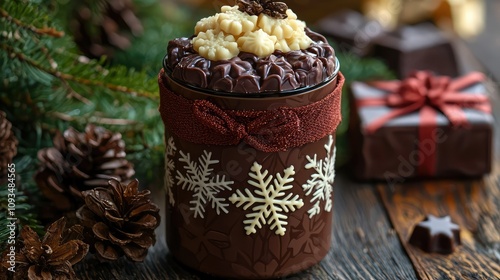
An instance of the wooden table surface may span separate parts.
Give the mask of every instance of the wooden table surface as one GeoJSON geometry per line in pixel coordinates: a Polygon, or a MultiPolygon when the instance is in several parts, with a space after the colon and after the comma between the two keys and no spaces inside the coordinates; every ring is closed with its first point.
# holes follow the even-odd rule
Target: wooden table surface
{"type": "MultiPolygon", "coordinates": [[[[467,180],[433,180],[406,182],[391,187],[383,183],[360,183],[350,180],[345,171],[339,169],[334,188],[334,207],[333,238],[331,250],[322,262],[306,271],[283,279],[492,279],[500,279],[500,155],[500,122],[496,122],[494,172],[483,178],[467,180]],[[462,244],[454,254],[447,256],[424,253],[407,243],[411,230],[426,214],[443,215],[450,215],[453,221],[461,226],[462,244]]],[[[137,279],[210,279],[178,264],[167,251],[164,235],[165,230],[163,225],[157,229],[158,243],[151,249],[145,263],[135,264],[122,260],[112,263],[100,263],[91,257],[83,263],[76,266],[77,274],[81,279],[137,279]]],[[[500,1],[488,1],[488,26],[495,26],[486,30],[489,36],[484,34],[467,44],[460,41],[456,45],[460,58],[463,73],[473,70],[490,71],[491,76],[500,82],[500,58],[496,46],[500,45],[500,30],[496,28],[500,19],[496,16],[500,11],[500,1]],[[472,53],[477,54],[478,60],[472,53]]],[[[494,82],[489,85],[496,119],[500,118],[500,100],[494,82]]],[[[164,210],[164,195],[159,189],[154,190],[155,201],[164,210]]]]}

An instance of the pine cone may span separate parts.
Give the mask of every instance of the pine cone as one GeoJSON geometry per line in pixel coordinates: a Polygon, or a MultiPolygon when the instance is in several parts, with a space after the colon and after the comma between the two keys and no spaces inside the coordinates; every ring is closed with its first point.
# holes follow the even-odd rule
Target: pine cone
{"type": "Polygon", "coordinates": [[[48,198],[58,210],[67,211],[79,208],[83,203],[81,191],[92,189],[99,186],[106,186],[109,179],[115,178],[121,181],[127,181],[133,176],[135,172],[131,163],[126,160],[125,145],[120,133],[113,133],[105,128],[92,125],[88,125],[82,134],[71,127],[62,134],[58,133],[53,140],[54,147],[42,149],[38,153],[38,158],[41,163],[41,168],[35,173],[35,179],[44,196],[48,198]]]}
{"type": "Polygon", "coordinates": [[[92,5],[97,5],[91,1],[81,1],[75,9],[74,16],[71,22],[70,27],[76,43],[84,54],[90,57],[97,58],[103,56],[112,57],[115,51],[127,49],[131,44],[131,40],[132,36],[139,36],[143,31],[143,27],[140,21],[134,12],[134,6],[132,0],[104,0],[99,12],[96,12],[92,5]]]}
{"type": "MultiPolygon", "coordinates": [[[[89,246],[82,241],[77,239],[72,239],[74,234],[69,234],[65,230],[66,222],[63,217],[49,226],[45,235],[41,241],[38,236],[29,226],[25,226],[21,231],[20,235],[22,242],[22,246],[15,255],[15,270],[14,279],[57,279],[61,280],[70,279],[75,279],[75,273],[72,266],[82,260],[88,252],[89,246]]],[[[2,265],[6,268],[10,267],[8,250],[3,254],[2,265]]]]}
{"type": "Polygon", "coordinates": [[[122,184],[116,180],[110,180],[107,188],[100,187],[82,193],[85,199],[85,205],[80,208],[77,212],[77,216],[85,228],[85,232],[90,243],[92,252],[96,253],[97,257],[102,260],[116,260],[124,255],[130,260],[138,262],[143,260],[147,253],[149,247],[156,243],[154,229],[160,224],[159,208],[150,201],[150,190],[137,191],[139,182],[136,179],[127,185],[122,184]]]}
{"type": "Polygon", "coordinates": [[[13,157],[17,154],[17,146],[18,142],[12,130],[12,124],[7,120],[6,115],[3,111],[0,111],[0,184],[6,181],[7,175],[8,166],[12,161],[13,157]]]}

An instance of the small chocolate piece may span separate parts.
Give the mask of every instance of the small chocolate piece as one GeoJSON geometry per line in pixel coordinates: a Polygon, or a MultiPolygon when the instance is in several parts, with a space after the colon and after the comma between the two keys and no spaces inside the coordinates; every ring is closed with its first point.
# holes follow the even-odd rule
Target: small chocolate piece
{"type": "Polygon", "coordinates": [[[260,1],[252,0],[239,0],[237,3],[238,6],[240,11],[243,12],[244,12],[250,15],[259,15],[264,9],[261,4],[260,1]]]}
{"type": "Polygon", "coordinates": [[[381,58],[395,71],[400,79],[407,76],[416,70],[428,70],[432,71],[436,74],[457,77],[459,73],[455,55],[451,43],[435,25],[428,23],[411,26],[405,26],[393,32],[385,34],[374,39],[375,46],[374,51],[374,56],[381,58]]]}
{"type": "Polygon", "coordinates": [[[265,1],[261,1],[266,3],[263,3],[264,10],[263,13],[271,17],[279,19],[285,19],[288,17],[287,16],[286,12],[288,8],[286,4],[282,2],[265,1]]]}
{"type": "Polygon", "coordinates": [[[352,52],[357,55],[364,57],[370,55],[373,51],[373,40],[384,32],[384,29],[378,21],[368,19],[358,12],[351,10],[344,10],[326,17],[318,22],[318,31],[323,34],[329,35],[338,45],[340,49],[352,52]]]}
{"type": "Polygon", "coordinates": [[[241,12],[244,12],[250,15],[257,15],[263,13],[271,17],[279,19],[284,19],[288,17],[286,13],[288,6],[283,2],[275,2],[271,0],[239,0],[237,4],[241,12]]]}
{"type": "Polygon", "coordinates": [[[460,235],[460,227],[452,222],[449,216],[438,218],[432,215],[428,215],[424,220],[416,225],[410,238],[409,243],[421,249],[426,252],[431,253],[449,254],[453,253],[456,247],[461,244],[460,235]]]}

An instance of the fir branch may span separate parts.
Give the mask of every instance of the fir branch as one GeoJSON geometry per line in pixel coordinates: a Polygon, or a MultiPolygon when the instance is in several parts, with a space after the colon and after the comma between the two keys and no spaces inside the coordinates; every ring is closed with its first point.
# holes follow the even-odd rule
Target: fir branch
{"type": "Polygon", "coordinates": [[[91,86],[98,86],[106,88],[111,90],[125,93],[130,94],[134,96],[139,96],[149,98],[154,100],[158,99],[157,94],[151,92],[140,90],[132,89],[125,86],[112,84],[96,80],[92,80],[75,76],[67,73],[64,73],[55,69],[50,69],[45,67],[33,60],[27,57],[22,53],[17,51],[12,47],[4,44],[0,44],[0,48],[1,48],[8,52],[10,56],[28,64],[42,71],[62,80],[67,80],[76,82],[84,85],[91,86]]]}
{"type": "Polygon", "coordinates": [[[67,98],[74,98],[80,101],[84,104],[87,105],[91,105],[92,103],[93,102],[84,97],[75,91],[73,89],[66,80],[61,80],[62,84],[66,89],[68,92],[67,98]]]}
{"type": "Polygon", "coordinates": [[[40,232],[43,228],[39,223],[35,215],[36,211],[34,211],[35,207],[30,203],[28,197],[23,193],[16,188],[16,190],[12,192],[8,190],[6,185],[0,185],[0,251],[2,250],[8,239],[10,235],[10,231],[7,226],[11,221],[7,219],[8,217],[17,219],[14,222],[16,226],[17,233],[24,225],[28,225],[36,231],[40,232]],[[15,204],[14,217],[9,217],[8,212],[13,209],[8,208],[9,203],[9,195],[15,196],[15,204]]]}
{"type": "MultiPolygon", "coordinates": [[[[38,150],[51,145],[53,134],[57,131],[64,131],[69,125],[81,130],[89,123],[94,123],[123,134],[129,152],[128,157],[144,164],[138,164],[136,170],[138,174],[147,173],[147,178],[153,178],[152,172],[162,162],[163,126],[157,110],[158,102],[156,74],[147,75],[146,70],[138,72],[124,66],[106,66],[104,60],[97,60],[78,55],[70,33],[61,37],[43,36],[1,17],[0,19],[0,46],[0,61],[5,62],[0,64],[0,88],[0,108],[8,113],[14,125],[20,132],[16,135],[21,139],[18,156],[30,156],[35,164],[38,150]]],[[[58,19],[53,12],[62,10],[73,2],[58,3],[59,7],[47,10],[45,6],[31,1],[10,1],[1,7],[13,18],[33,26],[47,26],[61,31],[58,25],[65,14],[60,14],[58,19]]],[[[31,189],[30,193],[39,192],[29,175],[26,183],[31,189]]],[[[154,63],[144,62],[150,65],[154,63]]]]}
{"type": "Polygon", "coordinates": [[[50,114],[62,120],[69,122],[73,122],[78,120],[81,122],[89,123],[93,123],[101,125],[117,125],[121,126],[128,125],[132,125],[137,124],[137,122],[132,120],[124,119],[109,118],[92,116],[92,120],[91,122],[89,118],[82,118],[71,116],[70,115],[58,112],[51,112],[50,114]]]}
{"type": "Polygon", "coordinates": [[[11,16],[9,14],[5,9],[0,8],[0,17],[4,18],[8,21],[13,23],[19,27],[30,31],[39,35],[45,35],[57,38],[63,37],[65,33],[54,28],[50,27],[46,27],[38,28],[32,25],[24,23],[22,21],[11,16]]]}

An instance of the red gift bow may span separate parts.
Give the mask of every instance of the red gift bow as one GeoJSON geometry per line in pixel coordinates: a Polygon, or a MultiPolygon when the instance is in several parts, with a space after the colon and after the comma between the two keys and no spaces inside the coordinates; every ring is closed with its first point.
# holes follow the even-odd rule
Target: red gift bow
{"type": "MultiPolygon", "coordinates": [[[[436,118],[438,111],[444,114],[454,127],[467,126],[469,123],[462,108],[470,108],[482,111],[486,113],[491,113],[491,107],[488,97],[484,95],[468,94],[460,91],[485,80],[484,74],[478,72],[474,72],[468,75],[453,80],[449,77],[443,76],[434,76],[430,71],[417,71],[402,81],[380,81],[368,83],[369,85],[388,92],[386,96],[378,98],[366,98],[357,101],[358,107],[367,106],[388,106],[395,109],[371,123],[364,130],[371,135],[392,119],[418,111],[420,116],[419,133],[420,144],[426,139],[433,139],[437,126],[436,118]]],[[[428,156],[420,159],[418,171],[421,176],[429,176],[435,174],[436,168],[436,152],[428,156]]],[[[423,155],[423,147],[419,144],[419,153],[423,155]]],[[[429,150],[437,151],[435,146],[429,150]]],[[[437,144],[432,140],[433,145],[437,144]]]]}
{"type": "Polygon", "coordinates": [[[345,80],[340,72],[334,91],[321,100],[304,106],[292,108],[285,107],[269,110],[229,110],[221,108],[209,100],[189,100],[173,92],[167,88],[164,79],[164,70],[159,73],[160,97],[160,113],[168,131],[186,141],[199,144],[229,146],[237,145],[242,141],[258,150],[265,152],[273,152],[284,151],[317,141],[334,132],[341,121],[341,113],[340,103],[342,87],[345,80]]]}
{"type": "Polygon", "coordinates": [[[283,146],[293,134],[296,131],[300,129],[300,120],[294,111],[283,108],[279,108],[268,111],[235,111],[237,110],[224,111],[213,103],[206,100],[195,100],[193,104],[193,113],[197,120],[201,123],[217,132],[221,135],[228,136],[234,139],[228,144],[235,145],[242,140],[259,150],[268,151],[273,151],[277,147],[283,146]],[[248,121],[238,121],[238,119],[248,119],[248,121]]]}

